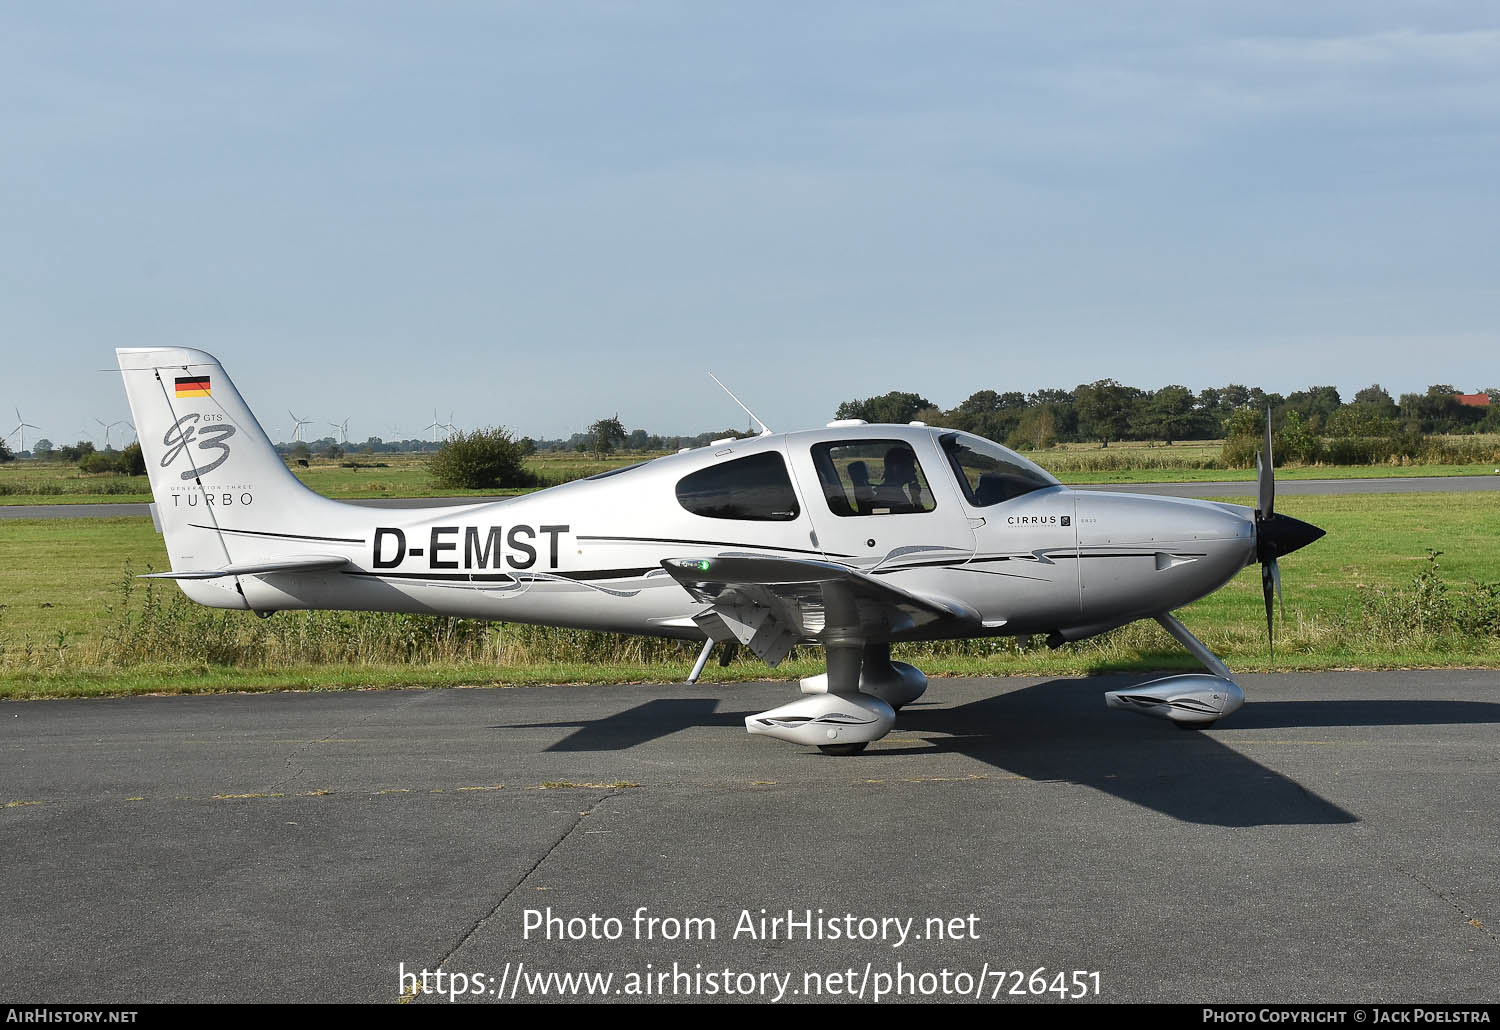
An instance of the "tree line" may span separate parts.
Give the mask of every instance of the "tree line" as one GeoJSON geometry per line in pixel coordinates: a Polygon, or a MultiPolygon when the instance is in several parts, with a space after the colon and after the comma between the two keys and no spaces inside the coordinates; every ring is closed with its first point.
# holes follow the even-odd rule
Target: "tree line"
{"type": "Polygon", "coordinates": [[[1262,420],[1269,409],[1274,429],[1279,434],[1291,419],[1301,431],[1320,437],[1383,437],[1409,433],[1432,434],[1500,432],[1500,389],[1485,390],[1492,400],[1488,407],[1464,405],[1455,396],[1460,392],[1448,384],[1431,385],[1425,393],[1404,393],[1397,402],[1379,383],[1365,387],[1346,403],[1335,386],[1317,386],[1285,395],[1236,384],[1194,392],[1178,384],[1151,391],[1104,379],[1069,390],[1047,389],[1029,393],[979,390],[952,409],[943,410],[919,394],[901,391],[841,403],[834,417],[885,423],[919,422],[963,430],[1021,448],[1041,449],[1060,442],[1145,440],[1164,441],[1222,439],[1244,430],[1234,423],[1237,413],[1248,412],[1262,420]]]}

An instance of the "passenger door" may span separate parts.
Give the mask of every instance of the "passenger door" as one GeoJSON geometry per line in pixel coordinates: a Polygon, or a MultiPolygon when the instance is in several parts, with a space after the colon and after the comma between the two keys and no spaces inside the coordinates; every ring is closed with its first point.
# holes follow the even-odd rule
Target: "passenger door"
{"type": "Polygon", "coordinates": [[[949,566],[965,563],[974,554],[975,534],[944,460],[930,433],[883,434],[879,426],[871,426],[867,434],[832,438],[822,433],[793,434],[788,441],[789,458],[820,548],[828,559],[865,570],[949,566]]]}

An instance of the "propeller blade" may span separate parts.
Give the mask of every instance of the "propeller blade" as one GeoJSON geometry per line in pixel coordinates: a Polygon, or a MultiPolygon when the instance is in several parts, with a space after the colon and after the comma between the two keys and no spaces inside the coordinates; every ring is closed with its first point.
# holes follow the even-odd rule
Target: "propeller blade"
{"type": "Polygon", "coordinates": [[[1257,458],[1258,500],[1261,517],[1268,519],[1274,514],[1274,497],[1275,493],[1274,474],[1274,462],[1272,448],[1271,415],[1268,407],[1266,416],[1263,463],[1259,454],[1257,458]]]}
{"type": "Polygon", "coordinates": [[[1271,659],[1274,663],[1274,641],[1272,596],[1274,587],[1273,580],[1277,578],[1274,561],[1262,563],[1262,577],[1268,637],[1271,659]]]}
{"type": "Polygon", "coordinates": [[[1279,570],[1279,562],[1273,560],[1270,565],[1278,606],[1279,606],[1281,619],[1285,622],[1285,615],[1284,600],[1282,592],[1281,578],[1279,570]]]}

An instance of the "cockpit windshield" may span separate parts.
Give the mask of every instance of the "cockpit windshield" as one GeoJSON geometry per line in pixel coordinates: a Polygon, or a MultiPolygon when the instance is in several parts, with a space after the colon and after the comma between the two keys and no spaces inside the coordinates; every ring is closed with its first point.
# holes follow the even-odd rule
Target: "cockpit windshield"
{"type": "Polygon", "coordinates": [[[968,501],[976,507],[986,507],[1007,501],[1033,491],[1059,485],[1058,481],[1039,467],[1011,451],[983,438],[963,433],[948,433],[941,436],[941,443],[968,501]]]}

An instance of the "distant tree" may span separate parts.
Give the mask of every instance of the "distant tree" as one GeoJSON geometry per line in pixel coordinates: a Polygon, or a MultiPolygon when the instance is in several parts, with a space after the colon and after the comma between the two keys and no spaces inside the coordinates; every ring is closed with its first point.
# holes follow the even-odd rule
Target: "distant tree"
{"type": "Polygon", "coordinates": [[[967,415],[980,415],[999,410],[1000,406],[1000,395],[997,391],[987,389],[974,392],[954,409],[956,413],[967,415]]]}
{"type": "Polygon", "coordinates": [[[625,444],[626,448],[633,451],[643,451],[648,449],[649,438],[645,429],[639,429],[632,430],[626,439],[625,444]]]}
{"type": "Polygon", "coordinates": [[[35,442],[32,449],[32,454],[35,459],[48,460],[54,456],[55,448],[52,442],[46,438],[42,438],[35,442]]]}
{"type": "Polygon", "coordinates": [[[1206,388],[1198,395],[1197,405],[1207,416],[1217,419],[1222,419],[1220,408],[1222,396],[1222,391],[1216,388],[1206,388]]]}
{"type": "Polygon", "coordinates": [[[112,453],[101,452],[92,450],[82,456],[79,462],[79,467],[83,472],[92,474],[115,473],[119,470],[116,456],[112,453]]]}
{"type": "Polygon", "coordinates": [[[1247,405],[1233,410],[1223,422],[1222,427],[1224,442],[1221,452],[1221,458],[1225,466],[1231,468],[1248,468],[1254,466],[1257,453],[1261,451],[1266,414],[1264,409],[1258,410],[1247,405]]]}
{"type": "Polygon", "coordinates": [[[120,471],[127,475],[137,476],[146,474],[146,467],[140,442],[134,442],[124,449],[116,460],[120,471]]]}
{"type": "Polygon", "coordinates": [[[1219,391],[1219,398],[1220,410],[1228,413],[1250,405],[1254,394],[1262,392],[1257,387],[1254,391],[1240,384],[1229,384],[1219,391]]]}
{"type": "Polygon", "coordinates": [[[1274,457],[1279,461],[1295,460],[1310,464],[1318,460],[1321,449],[1321,440],[1308,430],[1299,411],[1295,409],[1290,409],[1281,430],[1276,436],[1274,457]]]}
{"type": "Polygon", "coordinates": [[[835,415],[837,419],[860,418],[872,423],[904,424],[915,419],[917,411],[934,406],[927,399],[915,393],[892,391],[881,396],[845,402],[838,407],[835,415]]]}
{"type": "Polygon", "coordinates": [[[1323,428],[1327,436],[1339,438],[1388,436],[1396,432],[1397,424],[1395,419],[1382,413],[1381,406],[1373,403],[1357,403],[1344,406],[1334,413],[1323,428]]]}
{"type": "Polygon", "coordinates": [[[1080,385],[1074,392],[1080,433],[1087,438],[1101,440],[1107,448],[1109,441],[1124,439],[1130,430],[1134,410],[1143,394],[1140,390],[1122,385],[1112,379],[1103,379],[1087,385],[1080,385]]]}
{"type": "Polygon", "coordinates": [[[590,425],[588,429],[592,450],[596,457],[602,457],[613,453],[627,438],[627,433],[617,414],[610,417],[598,420],[590,425]]]}
{"type": "Polygon", "coordinates": [[[1393,418],[1397,413],[1397,405],[1390,395],[1381,385],[1377,383],[1358,391],[1352,400],[1351,404],[1368,406],[1376,410],[1378,414],[1393,418]]]}
{"type": "Polygon", "coordinates": [[[429,474],[437,486],[445,488],[480,489],[507,488],[534,485],[535,479],[525,467],[520,445],[509,432],[501,428],[492,427],[465,432],[456,432],[443,442],[428,463],[429,474]]]}
{"type": "Polygon", "coordinates": [[[1293,410],[1298,412],[1308,431],[1315,434],[1321,431],[1327,422],[1340,408],[1342,404],[1337,388],[1332,386],[1315,386],[1303,391],[1294,392],[1286,398],[1282,415],[1293,410]]]}
{"type": "Polygon", "coordinates": [[[537,442],[529,436],[524,436],[517,442],[523,456],[530,456],[536,453],[537,449],[537,442]]]}
{"type": "Polygon", "coordinates": [[[1232,412],[1223,425],[1223,434],[1227,441],[1242,438],[1258,438],[1263,431],[1265,412],[1247,406],[1239,408],[1232,412]]]}
{"type": "MultiPolygon", "coordinates": [[[[1016,431],[1027,408],[1027,400],[1024,394],[1015,391],[1002,393],[991,390],[981,390],[971,395],[943,419],[945,424],[994,440],[1003,441],[1016,431]]],[[[922,419],[936,425],[932,419],[922,419]]]]}
{"type": "Polygon", "coordinates": [[[1471,432],[1485,420],[1488,413],[1487,409],[1460,404],[1457,398],[1458,391],[1452,384],[1436,384],[1429,386],[1425,394],[1402,394],[1400,405],[1400,418],[1410,429],[1429,434],[1440,433],[1471,432]]]}
{"type": "Polygon", "coordinates": [[[1269,409],[1275,412],[1285,404],[1285,399],[1280,393],[1267,393],[1259,387],[1251,387],[1249,391],[1248,405],[1263,413],[1269,409]]]}
{"type": "Polygon", "coordinates": [[[1192,391],[1182,385],[1169,385],[1158,390],[1141,406],[1139,423],[1144,431],[1139,435],[1163,440],[1169,445],[1175,440],[1192,437],[1200,427],[1200,420],[1195,409],[1195,399],[1192,391]]]}
{"type": "Polygon", "coordinates": [[[1051,447],[1056,441],[1056,417],[1051,405],[1041,405],[1028,408],[1021,417],[1016,428],[1006,441],[1012,446],[1035,450],[1040,450],[1051,447]]]}
{"type": "Polygon", "coordinates": [[[0,439],[0,464],[6,463],[14,460],[15,456],[4,439],[0,439]]]}
{"type": "Polygon", "coordinates": [[[1072,391],[1057,389],[1042,389],[1034,392],[1027,397],[1027,408],[1046,407],[1053,413],[1055,425],[1056,439],[1061,440],[1076,439],[1078,419],[1075,402],[1075,397],[1072,391]]]}
{"type": "Polygon", "coordinates": [[[64,461],[76,463],[81,462],[86,455],[94,453],[96,449],[92,442],[81,440],[72,445],[65,445],[58,449],[57,453],[64,461]]]}

